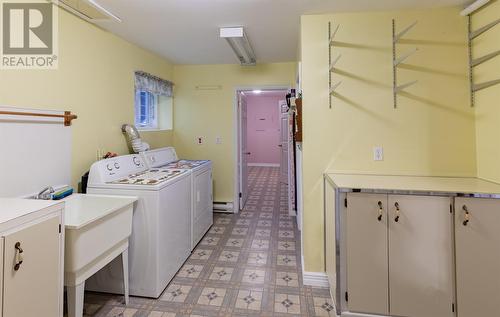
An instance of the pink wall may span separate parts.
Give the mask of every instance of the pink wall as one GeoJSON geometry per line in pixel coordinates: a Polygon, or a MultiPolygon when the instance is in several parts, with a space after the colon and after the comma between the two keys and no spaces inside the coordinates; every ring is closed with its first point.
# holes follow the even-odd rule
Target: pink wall
{"type": "Polygon", "coordinates": [[[246,95],[247,105],[247,142],[248,150],[251,154],[249,156],[248,163],[260,164],[280,164],[280,146],[279,148],[280,138],[279,100],[285,100],[285,93],[281,96],[277,95],[268,96],[264,95],[255,95],[251,93],[246,95]]]}

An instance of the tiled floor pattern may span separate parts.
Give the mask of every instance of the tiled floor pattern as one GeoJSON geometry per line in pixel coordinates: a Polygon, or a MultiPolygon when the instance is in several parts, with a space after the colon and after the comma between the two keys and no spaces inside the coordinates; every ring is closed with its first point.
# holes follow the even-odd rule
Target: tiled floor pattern
{"type": "Polygon", "coordinates": [[[85,316],[165,317],[181,316],[335,316],[328,289],[307,287],[302,284],[301,273],[299,233],[296,226],[295,219],[287,215],[286,188],[279,183],[279,168],[254,167],[250,169],[249,180],[249,198],[243,211],[237,215],[225,214],[216,214],[213,226],[171,282],[158,300],[132,297],[130,303],[126,308],[122,303],[122,297],[95,293],[85,293],[85,316]]]}

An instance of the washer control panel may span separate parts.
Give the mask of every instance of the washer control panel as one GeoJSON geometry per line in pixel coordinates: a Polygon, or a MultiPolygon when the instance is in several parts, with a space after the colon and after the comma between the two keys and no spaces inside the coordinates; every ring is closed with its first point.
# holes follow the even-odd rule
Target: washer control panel
{"type": "Polygon", "coordinates": [[[119,178],[145,171],[147,167],[141,155],[137,154],[130,155],[120,156],[102,160],[94,163],[91,168],[89,178],[89,185],[91,182],[98,183],[106,183],[111,182],[119,178]]]}

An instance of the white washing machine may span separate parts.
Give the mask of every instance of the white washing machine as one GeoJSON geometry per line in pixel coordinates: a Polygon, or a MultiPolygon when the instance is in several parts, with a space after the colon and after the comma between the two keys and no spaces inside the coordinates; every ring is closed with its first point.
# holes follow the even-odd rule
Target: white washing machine
{"type": "MultiPolygon", "coordinates": [[[[189,172],[179,169],[149,169],[140,155],[128,155],[108,159],[96,162],[91,167],[87,192],[93,194],[123,195],[140,197],[134,210],[132,231],[129,250],[130,295],[158,298],[179,269],[190,254],[191,247],[190,243],[191,221],[190,215],[191,207],[191,178],[189,172]]],[[[122,274],[122,269],[119,260],[114,261],[93,276],[86,284],[88,290],[118,294],[123,293],[122,274]]]]}
{"type": "Polygon", "coordinates": [[[169,147],[143,152],[142,155],[147,165],[151,168],[181,169],[189,171],[191,178],[191,237],[190,239],[191,249],[192,251],[201,239],[213,224],[213,209],[212,164],[210,160],[179,160],[174,148],[169,147]]]}

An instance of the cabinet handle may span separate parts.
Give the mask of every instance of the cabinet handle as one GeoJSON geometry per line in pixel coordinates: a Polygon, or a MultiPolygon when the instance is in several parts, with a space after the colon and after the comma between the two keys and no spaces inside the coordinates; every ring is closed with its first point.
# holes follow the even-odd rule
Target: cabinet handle
{"type": "Polygon", "coordinates": [[[379,222],[380,221],[382,220],[383,210],[383,206],[381,201],[378,202],[379,210],[379,214],[377,218],[379,222]]]}
{"type": "Polygon", "coordinates": [[[465,206],[464,204],[462,208],[464,212],[465,212],[464,217],[463,225],[466,226],[467,226],[470,220],[470,214],[466,205],[465,206]]]}
{"type": "Polygon", "coordinates": [[[20,242],[16,242],[15,247],[15,261],[14,270],[17,271],[21,268],[20,267],[23,262],[23,258],[22,253],[24,252],[22,248],[21,249],[21,244],[20,242]]]}
{"type": "Polygon", "coordinates": [[[400,207],[398,202],[395,202],[396,214],[396,216],[394,220],[395,222],[399,222],[400,214],[400,207]]]}

